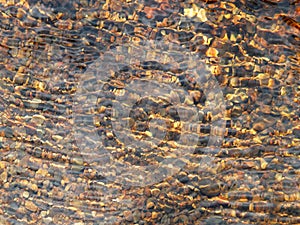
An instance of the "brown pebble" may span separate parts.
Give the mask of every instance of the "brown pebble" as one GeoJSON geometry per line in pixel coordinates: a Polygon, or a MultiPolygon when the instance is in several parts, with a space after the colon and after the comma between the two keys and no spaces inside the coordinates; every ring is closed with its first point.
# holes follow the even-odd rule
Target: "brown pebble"
{"type": "Polygon", "coordinates": [[[25,208],[31,211],[35,212],[39,209],[38,208],[34,203],[30,201],[26,201],[25,204],[25,208]]]}
{"type": "Polygon", "coordinates": [[[149,187],[146,187],[144,190],[144,192],[145,196],[150,197],[151,195],[151,191],[149,187]]]}
{"type": "Polygon", "coordinates": [[[133,216],[131,211],[127,210],[126,211],[125,210],[123,214],[126,220],[126,221],[130,222],[133,221],[133,216]]]}
{"type": "Polygon", "coordinates": [[[253,129],[256,131],[261,131],[265,129],[265,124],[262,122],[255,122],[253,125],[253,129]]]}
{"type": "Polygon", "coordinates": [[[153,219],[157,219],[159,215],[159,213],[157,212],[152,212],[151,218],[153,219]]]}
{"type": "Polygon", "coordinates": [[[220,188],[219,184],[215,181],[211,179],[202,179],[199,183],[198,189],[199,187],[200,191],[202,194],[207,196],[210,197],[218,196],[220,193],[220,188]]]}

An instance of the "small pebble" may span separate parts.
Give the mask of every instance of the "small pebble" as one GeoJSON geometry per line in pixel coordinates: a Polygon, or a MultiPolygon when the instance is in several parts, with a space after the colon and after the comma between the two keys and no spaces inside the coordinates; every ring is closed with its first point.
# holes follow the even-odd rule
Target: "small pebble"
{"type": "Polygon", "coordinates": [[[127,210],[126,211],[125,210],[123,214],[126,220],[126,221],[131,222],[133,221],[133,216],[131,211],[127,210]]]}
{"type": "Polygon", "coordinates": [[[31,121],[32,122],[39,126],[43,124],[45,122],[46,118],[44,116],[37,114],[35,115],[33,115],[31,121]]]}
{"type": "Polygon", "coordinates": [[[26,198],[30,197],[29,196],[29,192],[25,191],[23,193],[23,197],[26,198]]]}
{"type": "Polygon", "coordinates": [[[4,182],[3,183],[7,182],[8,175],[7,171],[4,171],[4,172],[0,174],[0,181],[4,182]]]}
{"type": "Polygon", "coordinates": [[[31,201],[25,201],[25,208],[31,211],[36,212],[38,209],[38,207],[31,201]]]}

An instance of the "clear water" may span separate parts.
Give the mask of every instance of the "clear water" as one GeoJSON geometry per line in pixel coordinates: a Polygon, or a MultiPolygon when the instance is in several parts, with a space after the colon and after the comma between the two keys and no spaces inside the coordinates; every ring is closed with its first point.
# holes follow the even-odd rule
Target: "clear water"
{"type": "Polygon", "coordinates": [[[0,224],[299,224],[299,146],[300,142],[299,103],[299,1],[293,1],[74,1],[63,2],[57,1],[8,1],[0,4],[0,79],[0,224]]]}

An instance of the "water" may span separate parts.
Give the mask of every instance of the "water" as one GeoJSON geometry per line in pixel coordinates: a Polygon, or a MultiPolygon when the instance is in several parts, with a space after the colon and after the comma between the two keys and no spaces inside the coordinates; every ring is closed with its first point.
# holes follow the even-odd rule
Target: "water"
{"type": "Polygon", "coordinates": [[[299,3],[295,1],[200,1],[196,2],[158,1],[70,1],[66,3],[58,1],[18,1],[1,3],[0,46],[0,93],[0,152],[0,224],[299,224],[299,142],[300,138],[299,113],[299,3]]]}

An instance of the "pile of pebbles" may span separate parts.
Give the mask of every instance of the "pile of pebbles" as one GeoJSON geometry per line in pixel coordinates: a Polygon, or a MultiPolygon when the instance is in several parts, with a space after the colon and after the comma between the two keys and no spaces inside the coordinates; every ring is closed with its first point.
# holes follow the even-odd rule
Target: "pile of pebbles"
{"type": "MultiPolygon", "coordinates": [[[[170,0],[134,1],[109,0],[105,1],[84,0],[61,1],[9,0],[0,2],[0,212],[0,224],[204,224],[300,224],[300,171],[300,94],[299,33],[300,8],[298,1],[239,1],[174,1],[170,0]],[[142,187],[123,186],[110,180],[86,161],[74,135],[75,121],[73,115],[74,98],[80,80],[90,65],[110,50],[127,43],[141,45],[148,40],[175,43],[204,60],[221,88],[226,106],[223,117],[226,124],[222,145],[213,152],[213,167],[203,166],[199,169],[197,162],[208,154],[203,149],[210,130],[208,126],[199,127],[202,138],[182,170],[160,182],[142,187]]],[[[113,153],[115,158],[137,165],[163,159],[164,153],[151,157],[143,150],[120,151],[122,144],[112,137],[114,132],[106,132],[106,147],[113,147],[120,150],[113,153]]],[[[160,72],[174,75],[171,81],[184,88],[192,95],[191,102],[199,107],[206,101],[205,96],[188,78],[179,76],[180,72],[171,69],[160,72]]],[[[108,128],[112,126],[105,120],[112,115],[108,106],[98,109],[106,114],[98,120],[87,117],[81,118],[93,127],[108,128]]],[[[142,115],[148,114],[140,110],[136,117],[131,114],[132,129],[144,132],[142,115]],[[139,127],[134,127],[134,120],[140,120],[139,127]]],[[[126,84],[117,78],[108,90],[119,90],[126,84]]],[[[139,74],[162,68],[142,65],[139,74]]],[[[210,122],[210,115],[208,111],[203,117],[203,124],[210,122]]],[[[169,139],[175,139],[180,133],[176,128],[169,139]]]]}

